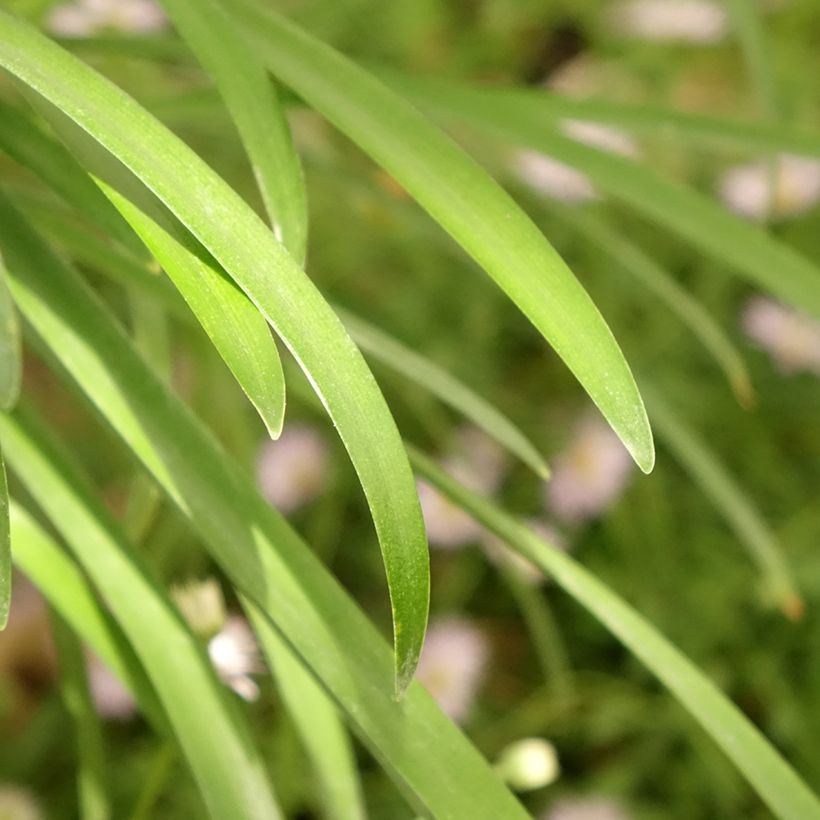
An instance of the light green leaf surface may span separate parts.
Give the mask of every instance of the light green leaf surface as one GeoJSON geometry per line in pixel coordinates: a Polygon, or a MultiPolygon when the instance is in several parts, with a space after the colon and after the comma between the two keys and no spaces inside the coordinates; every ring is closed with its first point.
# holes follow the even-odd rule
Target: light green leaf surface
{"type": "Polygon", "coordinates": [[[161,0],[176,27],[216,83],[242,140],[252,165],[255,177],[276,236],[300,265],[304,264],[307,239],[307,206],[300,162],[295,152],[286,118],[277,96],[277,92],[266,72],[264,65],[247,46],[235,22],[225,9],[223,0],[161,0]]]}
{"type": "Polygon", "coordinates": [[[704,441],[689,427],[657,392],[652,388],[648,402],[652,418],[664,443],[733,530],[759,568],[764,581],[766,597],[781,608],[790,618],[797,619],[803,614],[803,604],[784,556],[782,547],[745,493],[704,441]]]}
{"type": "Polygon", "coordinates": [[[814,264],[784,243],[770,236],[761,228],[742,221],[720,205],[682,182],[665,178],[652,169],[635,161],[587,146],[561,134],[555,123],[544,122],[536,107],[511,96],[486,97],[480,93],[463,93],[444,86],[428,84],[413,93],[412,99],[431,115],[448,122],[458,121],[504,141],[546,154],[581,171],[606,193],[627,204],[648,219],[683,237],[703,252],[727,264],[745,279],[799,308],[820,316],[820,271],[814,264]]]}
{"type": "Polygon", "coordinates": [[[553,127],[561,121],[576,120],[605,123],[652,137],[676,137],[688,144],[740,149],[746,152],[769,152],[784,151],[811,156],[820,156],[820,132],[796,126],[784,121],[772,122],[744,121],[704,114],[686,112],[658,106],[592,97],[572,98],[543,89],[525,89],[518,87],[486,86],[405,74],[391,70],[380,69],[379,73],[391,86],[413,98],[439,94],[469,97],[474,104],[492,108],[510,106],[531,111],[544,126],[553,127]]]}
{"type": "Polygon", "coordinates": [[[637,387],[622,354],[601,315],[568,267],[521,209],[482,168],[416,110],[370,74],[254,0],[231,0],[251,42],[259,49],[273,73],[362,148],[409,192],[497,282],[556,350],[602,412],[643,471],[651,472],[654,456],[651,434],[637,387]]]}
{"type": "Polygon", "coordinates": [[[228,272],[269,321],[305,371],[334,422],[355,467],[368,500],[382,550],[392,604],[396,661],[396,690],[403,691],[416,668],[426,627],[429,602],[429,560],[422,516],[406,454],[391,414],[363,358],[322,296],[263,223],[235,193],[203,161],[122,91],[32,28],[0,12],[0,63],[66,114],[124,164],[172,211],[228,272]]]}
{"type": "Polygon", "coordinates": [[[51,606],[70,627],[95,653],[134,696],[143,712],[157,730],[165,734],[171,734],[163,709],[143,668],[119,625],[115,622],[107,608],[100,602],[88,581],[76,564],[54,541],[23,507],[11,500],[11,534],[14,545],[14,562],[38,588],[51,606]]]}
{"type": "Polygon", "coordinates": [[[366,816],[355,756],[347,731],[332,700],[292,651],[277,630],[251,601],[245,600],[243,605],[255,630],[285,706],[303,743],[318,782],[319,801],[324,817],[330,820],[363,820],[366,816]]]}
{"type": "Polygon", "coordinates": [[[11,599],[11,556],[8,489],[2,448],[0,448],[0,630],[6,629],[8,621],[11,599]]]}
{"type": "Polygon", "coordinates": [[[610,589],[573,560],[493,504],[455,481],[421,453],[411,449],[411,459],[418,473],[507,544],[547,573],[639,658],[693,716],[723,750],[776,815],[785,820],[819,820],[820,802],[789,764],[750,721],[681,653],[648,622],[610,589]]]}
{"type": "Polygon", "coordinates": [[[0,410],[9,409],[15,404],[20,390],[22,374],[22,354],[19,325],[14,305],[7,286],[7,277],[2,252],[0,252],[0,410]]]}
{"type": "Polygon", "coordinates": [[[50,614],[51,632],[57,652],[60,671],[60,687],[63,700],[74,723],[76,737],[79,813],[82,820],[107,820],[112,814],[106,786],[107,778],[105,748],[101,724],[90,691],[85,658],[80,640],[58,614],[52,610],[50,614]]]}
{"type": "Polygon", "coordinates": [[[240,592],[255,601],[343,712],[349,723],[417,811],[440,818],[490,820],[524,817],[523,809],[472,745],[442,713],[418,682],[411,685],[401,702],[395,699],[392,683],[394,668],[388,645],[357,606],[282,517],[259,496],[245,470],[233,463],[178,399],[167,391],[137,354],[128,339],[84,282],[44,247],[28,226],[7,207],[0,209],[0,247],[14,252],[15,264],[10,266],[12,290],[22,313],[65,370],[172,499],[191,520],[204,545],[240,592]]]}
{"type": "Polygon", "coordinates": [[[284,419],[285,399],[284,377],[278,353],[265,320],[246,296],[224,273],[219,266],[167,210],[123,165],[112,158],[58,109],[32,95],[32,102],[85,166],[85,171],[66,148],[49,137],[23,114],[13,111],[6,112],[11,121],[0,127],[0,147],[39,176],[67,202],[118,239],[123,247],[133,253],[135,264],[149,269],[150,259],[138,240],[138,236],[164,269],[184,298],[220,354],[259,413],[272,437],[279,437],[284,419]],[[97,178],[96,186],[87,173],[97,178]]]}
{"type": "Polygon", "coordinates": [[[387,333],[347,311],[336,307],[336,312],[341,318],[355,342],[366,354],[388,366],[416,384],[422,389],[431,393],[475,424],[530,467],[541,478],[549,478],[549,468],[545,460],[532,443],[510,419],[461,381],[426,357],[407,347],[387,333]]]}
{"type": "Polygon", "coordinates": [[[263,767],[238,710],[214,672],[206,653],[169,601],[166,595],[151,581],[102,504],[85,492],[83,479],[74,481],[73,471],[48,444],[42,428],[17,411],[14,416],[0,416],[0,432],[13,470],[74,552],[78,561],[99,589],[149,675],[192,770],[209,811],[214,818],[240,817],[267,820],[280,816],[263,767]]]}
{"type": "Polygon", "coordinates": [[[616,262],[619,269],[632,276],[654,293],[657,298],[684,323],[712,356],[725,374],[740,403],[747,407],[753,400],[754,394],[746,364],[738,350],[721,326],[696,299],[647,253],[620,232],[592,213],[583,209],[556,207],[550,211],[569,224],[583,236],[616,262]]]}

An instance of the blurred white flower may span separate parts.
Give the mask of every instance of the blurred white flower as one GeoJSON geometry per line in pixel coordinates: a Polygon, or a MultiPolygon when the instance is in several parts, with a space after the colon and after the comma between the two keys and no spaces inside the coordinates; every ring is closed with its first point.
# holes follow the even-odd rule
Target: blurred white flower
{"type": "Polygon", "coordinates": [[[607,798],[599,797],[584,797],[563,799],[555,802],[543,816],[543,820],[629,820],[629,816],[618,802],[607,798]]]}
{"type": "Polygon", "coordinates": [[[221,679],[238,695],[247,701],[255,701],[259,695],[259,687],[250,675],[265,672],[256,640],[247,622],[239,616],[231,615],[220,632],[208,642],[208,652],[211,660],[221,679]]]}
{"type": "Polygon", "coordinates": [[[457,618],[435,620],[430,624],[417,672],[418,678],[447,715],[456,722],[462,722],[468,714],[485,672],[489,653],[489,647],[483,631],[468,620],[457,618]]]}
{"type": "Polygon", "coordinates": [[[820,200],[820,160],[781,153],[773,160],[762,160],[730,169],[723,176],[719,185],[720,196],[728,208],[738,215],[757,222],[769,220],[782,220],[805,213],[814,207],[820,200]]]}
{"type": "MultiPolygon", "coordinates": [[[[530,150],[520,150],[513,157],[513,171],[522,182],[538,193],[550,198],[570,204],[578,204],[599,199],[598,191],[587,175],[556,159],[530,150]]],[[[579,142],[604,151],[632,158],[640,156],[637,144],[628,134],[616,128],[603,124],[578,120],[565,120],[560,127],[565,135],[579,142]]]]}
{"type": "Polygon", "coordinates": [[[542,788],[554,782],[560,774],[560,767],[556,750],[552,744],[542,738],[526,738],[508,745],[501,753],[495,765],[496,772],[516,791],[529,791],[542,788]]]}
{"type": "MultiPolygon", "coordinates": [[[[545,582],[545,577],[542,571],[528,559],[508,546],[493,534],[487,534],[482,541],[487,557],[494,563],[507,567],[524,582],[535,586],[545,582]]],[[[526,523],[534,532],[551,546],[563,552],[567,550],[567,544],[565,538],[552,524],[536,519],[531,519],[526,523]]]]}
{"type": "Polygon", "coordinates": [[[685,42],[701,44],[716,43],[728,33],[729,19],[726,9],[719,3],[708,0],[623,0],[614,4],[608,14],[608,21],[612,30],[623,36],[662,42],[685,42]]]}
{"type": "Polygon", "coordinates": [[[13,784],[0,784],[0,820],[42,820],[44,814],[39,804],[32,793],[28,790],[13,784]]]}
{"type": "Polygon", "coordinates": [[[820,322],[809,316],[766,297],[756,297],[748,302],[742,314],[742,324],[747,335],[761,347],[767,350],[776,362],[782,372],[788,374],[804,371],[820,375],[820,322]]]}
{"type": "Polygon", "coordinates": [[[580,120],[565,120],[562,124],[562,131],[568,136],[586,145],[611,153],[631,158],[637,159],[640,153],[636,142],[629,134],[615,127],[599,123],[580,120]]]}
{"type": "Polygon", "coordinates": [[[578,425],[573,438],[563,452],[554,460],[552,480],[546,484],[546,496],[551,509],[562,521],[579,522],[597,517],[615,501],[624,488],[633,466],[632,459],[618,438],[605,421],[598,414],[585,416],[578,425]]]}
{"type": "Polygon", "coordinates": [[[155,0],[76,0],[53,7],[47,19],[46,28],[54,35],[68,37],[85,37],[110,29],[132,34],[150,33],[162,30],[167,27],[167,19],[163,11],[155,0]]]}
{"type": "Polygon", "coordinates": [[[578,204],[598,199],[597,191],[587,176],[571,167],[551,157],[529,150],[522,150],[515,153],[512,165],[513,171],[521,181],[536,192],[549,198],[570,204],[578,204]]]}
{"type": "MultiPolygon", "coordinates": [[[[495,491],[503,479],[507,460],[498,444],[481,431],[474,428],[464,428],[455,435],[454,453],[442,463],[442,468],[450,475],[471,489],[482,494],[489,494],[495,491]]],[[[435,488],[422,481],[417,481],[417,488],[430,546],[448,549],[454,549],[479,540],[484,529],[459,507],[451,502],[435,488]]]]}
{"type": "Polygon", "coordinates": [[[183,616],[195,634],[205,638],[209,638],[217,634],[225,624],[227,615],[224,598],[220,585],[215,579],[211,578],[202,581],[193,580],[183,584],[175,585],[171,590],[171,594],[183,616]]]}
{"type": "Polygon", "coordinates": [[[89,652],[86,659],[86,665],[90,692],[97,712],[101,717],[114,720],[125,721],[137,716],[137,705],[132,695],[117,676],[95,655],[89,652]]]}
{"type": "Polygon", "coordinates": [[[261,447],[257,462],[257,475],[260,488],[264,497],[281,512],[288,513],[296,510],[315,498],[323,489],[327,480],[330,459],[326,442],[317,430],[305,424],[296,424],[286,428],[277,441],[268,440],[261,447]]]}

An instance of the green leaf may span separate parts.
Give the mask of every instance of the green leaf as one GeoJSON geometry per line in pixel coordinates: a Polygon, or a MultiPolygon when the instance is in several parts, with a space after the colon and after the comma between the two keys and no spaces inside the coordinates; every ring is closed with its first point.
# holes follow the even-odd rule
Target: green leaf
{"type": "Polygon", "coordinates": [[[369,502],[384,559],[393,612],[396,690],[402,693],[416,668],[426,627],[429,602],[429,560],[422,516],[406,454],[391,414],[363,358],[322,296],[258,217],[201,159],[136,103],[107,80],[30,27],[3,13],[0,17],[0,63],[77,123],[137,176],[201,242],[262,312],[302,366],[330,415],[348,451],[369,502]]]}
{"type": "Polygon", "coordinates": [[[99,589],[149,675],[192,770],[210,813],[216,818],[235,816],[268,820],[280,816],[262,764],[234,702],[229,701],[226,688],[219,681],[202,646],[187,627],[165,594],[152,582],[104,507],[84,490],[85,480],[75,478],[73,471],[49,444],[42,428],[19,411],[13,416],[0,416],[0,430],[9,460],[17,475],[63,537],[91,579],[99,589]]]}
{"type": "Polygon", "coordinates": [[[543,457],[531,442],[512,421],[460,380],[424,356],[407,347],[390,335],[349,312],[336,306],[336,312],[341,318],[355,342],[369,356],[382,362],[414,383],[420,388],[431,393],[475,424],[530,467],[541,478],[549,478],[549,468],[543,457]]]}
{"type": "Polygon", "coordinates": [[[651,472],[654,456],[651,433],[634,379],[606,323],[571,271],[522,210],[476,163],[409,104],[368,73],[275,13],[250,0],[231,0],[247,33],[274,74],[356,143],[403,186],[497,282],[556,350],[610,423],[642,470],[651,472]]]}
{"type": "Polygon", "coordinates": [[[19,395],[22,371],[22,355],[19,324],[13,302],[9,293],[6,279],[7,275],[2,254],[0,252],[0,410],[10,409],[15,403],[19,395]]]}
{"type": "Polygon", "coordinates": [[[776,815],[789,820],[817,820],[820,816],[820,802],[787,762],[750,721],[680,652],[648,622],[604,584],[570,558],[493,504],[455,481],[421,453],[411,449],[411,460],[419,474],[511,547],[547,573],[639,658],[693,716],[723,750],[776,815]]]}
{"type": "Polygon", "coordinates": [[[14,562],[39,589],[50,605],[71,628],[94,652],[136,698],[142,711],[159,732],[170,735],[171,730],[155,691],[144,670],[122,630],[94,593],[87,579],[73,561],[29,514],[25,509],[11,500],[11,535],[14,546],[14,562]]]}
{"type": "Polygon", "coordinates": [[[92,699],[87,676],[85,659],[80,641],[59,615],[51,611],[51,632],[57,651],[60,670],[60,687],[63,700],[75,724],[78,765],[78,784],[80,817],[84,820],[106,820],[112,815],[106,788],[107,776],[105,758],[105,749],[101,724],[92,699]]]}
{"type": "Polygon", "coordinates": [[[294,149],[288,125],[274,87],[263,65],[247,46],[234,21],[224,8],[223,0],[161,0],[175,26],[216,82],[246,149],[268,214],[277,237],[299,264],[304,264],[307,238],[307,216],[306,197],[300,163],[294,149]]]}
{"type": "Polygon", "coordinates": [[[755,398],[746,364],[736,347],[719,324],[698,301],[649,255],[615,228],[585,209],[557,207],[550,210],[614,260],[619,269],[641,282],[681,320],[711,354],[722,369],[742,406],[749,406],[755,398]]]}
{"type": "MultiPolygon", "coordinates": [[[[795,127],[787,122],[745,122],[722,117],[690,113],[657,106],[616,101],[600,98],[571,98],[543,89],[496,86],[477,86],[466,83],[422,77],[379,69],[379,76],[405,95],[417,100],[440,95],[472,98],[474,104],[490,108],[512,106],[516,109],[529,109],[545,127],[553,127],[563,120],[580,120],[605,123],[645,135],[661,137],[674,136],[689,144],[728,147],[756,153],[784,151],[820,157],[820,132],[795,127]]],[[[169,99],[162,107],[169,109],[173,106],[169,99]]]]}
{"type": "Polygon", "coordinates": [[[285,388],[281,362],[266,322],[255,307],[225,274],[213,259],[123,165],[109,156],[56,108],[34,96],[31,100],[98,181],[96,185],[68,151],[17,111],[6,112],[9,120],[0,128],[0,147],[39,176],[68,202],[119,240],[123,247],[135,254],[135,263],[148,269],[150,260],[134,234],[139,237],[164,268],[264,421],[271,437],[279,437],[284,419],[285,388]]]}
{"type": "Polygon", "coordinates": [[[419,683],[411,684],[404,699],[397,701],[391,683],[395,669],[387,643],[283,517],[259,496],[246,470],[232,462],[181,402],[165,388],[138,355],[119,326],[82,280],[44,246],[28,226],[7,208],[0,208],[0,247],[14,252],[15,264],[10,267],[12,291],[23,315],[63,368],[194,525],[201,541],[238,590],[255,602],[342,710],[351,726],[419,812],[441,818],[487,817],[524,818],[524,811],[482,757],[442,713],[419,683]]]}
{"type": "Polygon", "coordinates": [[[286,708],[295,725],[317,777],[323,816],[331,820],[364,820],[366,814],[353,750],[350,739],[334,704],[312,675],[289,649],[286,642],[252,601],[246,600],[243,605],[254,627],[286,708]]]}
{"type": "Polygon", "coordinates": [[[425,92],[414,93],[412,99],[432,115],[448,121],[459,121],[495,137],[551,156],[581,171],[605,192],[630,206],[645,217],[682,236],[702,251],[727,264],[748,281],[764,288],[792,305],[820,316],[820,270],[788,245],[770,236],[762,229],[742,221],[718,204],[683,183],[663,177],[650,168],[632,160],[595,149],[562,135],[554,125],[541,119],[537,106],[524,104],[517,97],[453,91],[439,86],[428,85],[425,92]]]}
{"type": "Polygon", "coordinates": [[[0,449],[0,630],[4,630],[7,626],[11,600],[11,553],[9,515],[9,502],[6,475],[2,449],[0,449]]]}
{"type": "Polygon", "coordinates": [[[655,390],[647,391],[651,416],[664,443],[733,530],[759,568],[764,580],[767,598],[781,607],[785,614],[793,619],[799,618],[803,611],[803,603],[797,591],[781,546],[750,500],[703,440],[679,416],[655,390]]]}

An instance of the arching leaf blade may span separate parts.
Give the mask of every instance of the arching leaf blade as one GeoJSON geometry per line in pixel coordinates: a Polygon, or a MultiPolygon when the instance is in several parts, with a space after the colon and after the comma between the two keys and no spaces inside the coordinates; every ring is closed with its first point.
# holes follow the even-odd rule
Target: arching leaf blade
{"type": "Polygon", "coordinates": [[[519,207],[482,168],[414,108],[362,68],[254,0],[230,0],[250,41],[258,48],[272,72],[384,167],[498,283],[558,353],[602,412],[643,471],[651,472],[654,456],[651,433],[636,384],[616,342],[600,313],[562,259],[519,207]]]}
{"type": "Polygon", "coordinates": [[[426,628],[429,599],[429,558],[422,516],[413,478],[395,423],[365,361],[320,293],[250,208],[202,160],[122,91],[38,32],[6,14],[0,12],[0,63],[67,115],[131,170],[175,215],[209,251],[262,312],[305,371],[329,413],[349,453],[369,503],[381,547],[391,597],[396,655],[396,690],[404,691],[417,665],[426,628]]]}

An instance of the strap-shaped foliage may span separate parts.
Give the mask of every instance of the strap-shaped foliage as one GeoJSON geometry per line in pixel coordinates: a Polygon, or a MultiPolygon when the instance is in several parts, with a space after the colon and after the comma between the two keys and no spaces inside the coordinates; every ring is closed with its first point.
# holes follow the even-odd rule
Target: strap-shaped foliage
{"type": "Polygon", "coordinates": [[[22,313],[55,358],[193,524],[204,544],[238,590],[254,601],[344,713],[347,720],[415,807],[429,815],[445,818],[514,818],[524,816],[522,808],[480,755],[440,710],[419,683],[412,683],[402,701],[396,701],[391,683],[394,669],[389,648],[367,618],[282,517],[261,498],[244,470],[231,461],[182,403],[165,388],[91,290],[46,247],[27,224],[7,206],[0,209],[0,246],[7,250],[13,295],[22,313]]]}
{"type": "Polygon", "coordinates": [[[551,123],[540,116],[538,107],[513,96],[486,96],[479,91],[427,84],[423,88],[414,85],[413,100],[424,110],[444,121],[459,121],[497,138],[547,154],[585,173],[604,191],[627,204],[645,217],[678,234],[706,253],[732,267],[739,275],[797,307],[820,316],[820,271],[810,260],[758,227],[745,222],[686,184],[662,176],[646,165],[590,147],[563,135],[555,122],[551,123]]]}
{"type": "Polygon", "coordinates": [[[613,336],[586,292],[551,245],[518,206],[483,169],[413,107],[362,68],[254,0],[230,0],[250,40],[257,47],[275,76],[298,94],[385,168],[497,282],[555,349],[603,413],[642,470],[649,473],[655,458],[648,421],[635,382],[613,336]]]}
{"type": "Polygon", "coordinates": [[[30,27],[3,12],[0,16],[0,63],[84,129],[142,181],[195,236],[253,301],[301,364],[333,420],[354,464],[369,503],[382,550],[393,608],[396,689],[401,693],[413,675],[424,637],[429,600],[429,561],[422,517],[410,468],[394,421],[365,361],[319,292],[251,208],[192,151],[113,84],[30,27]]]}
{"type": "Polygon", "coordinates": [[[2,450],[0,447],[0,630],[5,629],[8,622],[11,594],[11,557],[8,489],[2,450]]]}

